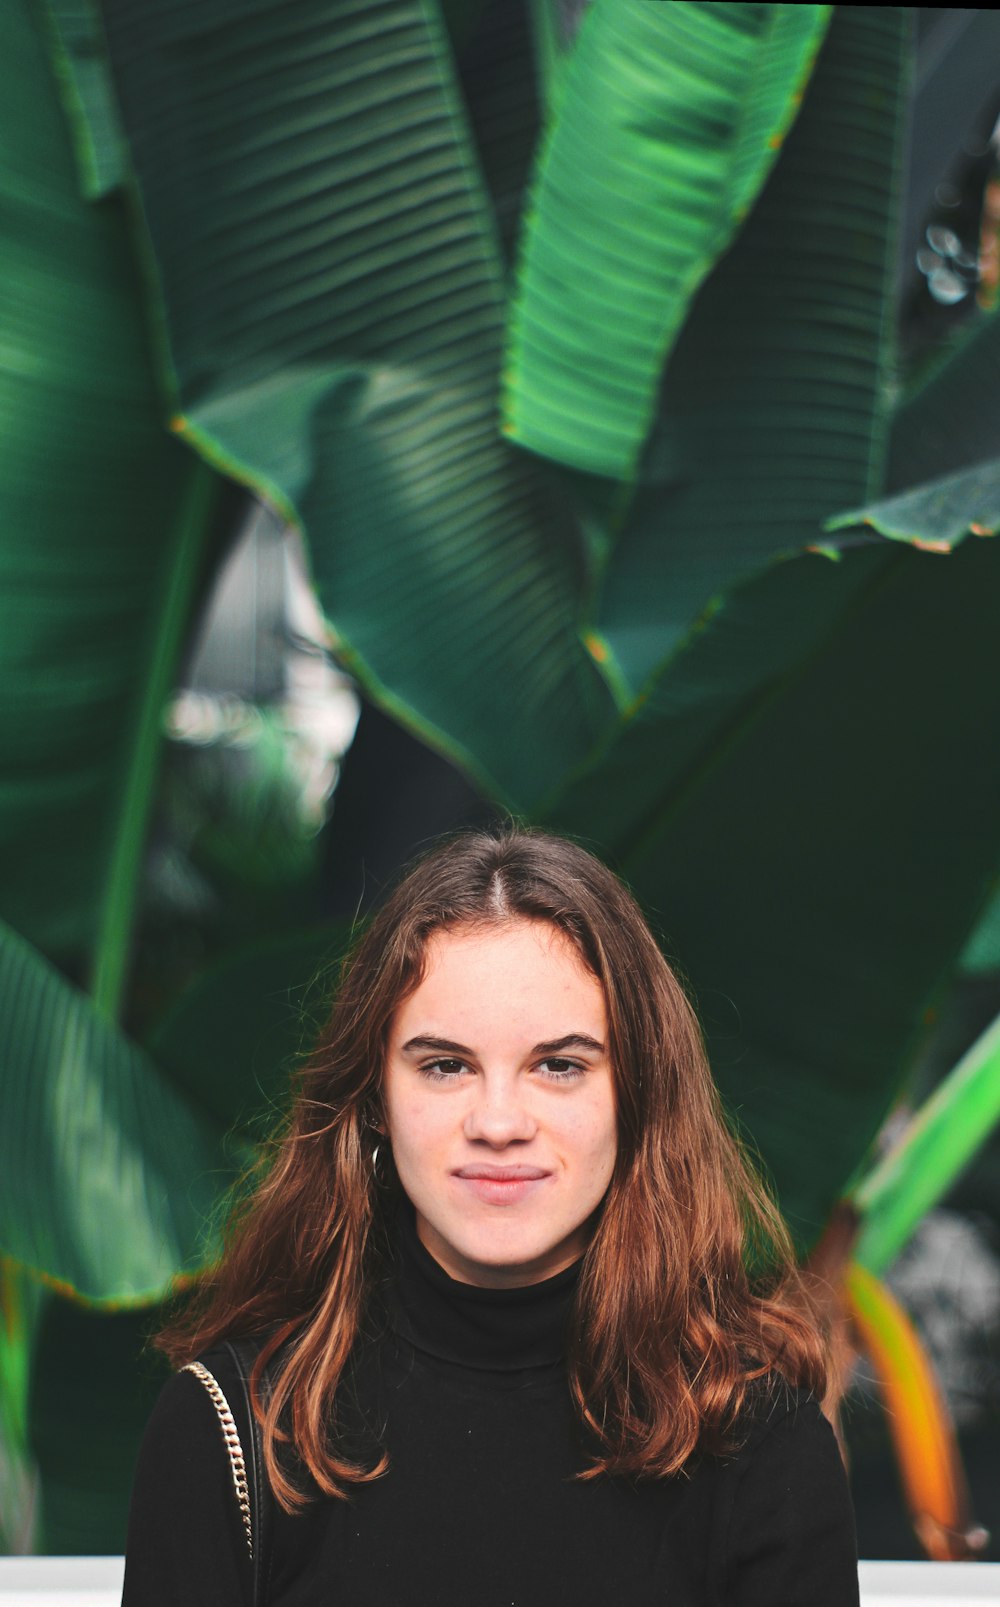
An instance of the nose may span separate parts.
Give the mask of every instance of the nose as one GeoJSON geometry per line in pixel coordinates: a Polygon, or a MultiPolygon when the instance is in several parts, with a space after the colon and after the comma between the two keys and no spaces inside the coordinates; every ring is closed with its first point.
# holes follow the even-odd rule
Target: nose
{"type": "Polygon", "coordinates": [[[485,1072],[476,1079],[474,1096],[466,1112],[464,1124],[465,1137],[471,1141],[477,1140],[499,1149],[511,1143],[528,1141],[535,1135],[537,1124],[526,1102],[518,1077],[485,1072]]]}

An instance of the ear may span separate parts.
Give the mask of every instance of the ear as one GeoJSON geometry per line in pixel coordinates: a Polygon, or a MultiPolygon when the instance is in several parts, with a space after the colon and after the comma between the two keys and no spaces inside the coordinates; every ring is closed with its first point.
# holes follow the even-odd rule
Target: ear
{"type": "Polygon", "coordinates": [[[387,1135],[387,1128],[385,1120],[380,1108],[378,1107],[369,1114],[364,1117],[364,1125],[371,1131],[384,1139],[387,1135]]]}

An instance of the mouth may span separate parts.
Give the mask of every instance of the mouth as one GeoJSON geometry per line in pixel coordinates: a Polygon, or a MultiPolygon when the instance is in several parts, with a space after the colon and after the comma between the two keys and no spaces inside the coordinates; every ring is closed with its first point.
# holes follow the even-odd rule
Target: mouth
{"type": "Polygon", "coordinates": [[[536,1191],[551,1174],[545,1169],[527,1166],[499,1166],[482,1163],[476,1163],[461,1168],[452,1174],[462,1187],[483,1203],[499,1205],[509,1205],[517,1203],[536,1191]]]}
{"type": "Polygon", "coordinates": [[[454,1175],[467,1180],[483,1180],[504,1182],[527,1180],[539,1180],[549,1175],[548,1170],[537,1167],[522,1165],[501,1166],[488,1163],[473,1163],[458,1169],[454,1175]]]}

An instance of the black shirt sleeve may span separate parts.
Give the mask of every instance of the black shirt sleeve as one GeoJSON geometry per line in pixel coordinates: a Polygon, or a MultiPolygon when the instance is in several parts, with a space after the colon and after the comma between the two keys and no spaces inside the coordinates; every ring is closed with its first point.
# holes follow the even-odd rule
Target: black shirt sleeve
{"type": "MultiPolygon", "coordinates": [[[[247,1543],[218,1414],[202,1382],[191,1373],[179,1372],[166,1383],[152,1413],[140,1449],[133,1485],[127,1536],[123,1607],[250,1607],[252,1578],[247,1543]]],[[[235,1415],[236,1409],[231,1382],[218,1379],[235,1415]]]]}
{"type": "Polygon", "coordinates": [[[750,1446],[733,1499],[727,1551],[726,1603],[734,1607],[858,1607],[859,1597],[855,1527],[846,1474],[834,1433],[814,1398],[791,1392],[782,1406],[775,1409],[750,1446]]]}

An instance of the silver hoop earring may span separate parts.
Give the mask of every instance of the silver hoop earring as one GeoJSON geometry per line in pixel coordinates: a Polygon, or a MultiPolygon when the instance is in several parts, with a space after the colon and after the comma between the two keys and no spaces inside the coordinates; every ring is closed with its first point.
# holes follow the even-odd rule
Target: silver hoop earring
{"type": "Polygon", "coordinates": [[[372,1175],[376,1184],[381,1184],[385,1182],[385,1178],[380,1175],[378,1165],[378,1161],[381,1145],[376,1144],[372,1150],[371,1165],[372,1175]]]}

